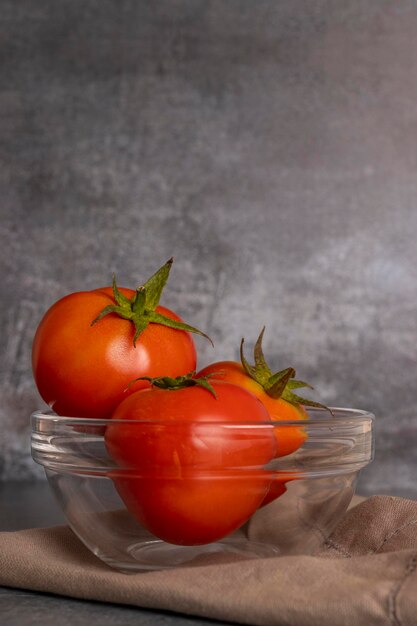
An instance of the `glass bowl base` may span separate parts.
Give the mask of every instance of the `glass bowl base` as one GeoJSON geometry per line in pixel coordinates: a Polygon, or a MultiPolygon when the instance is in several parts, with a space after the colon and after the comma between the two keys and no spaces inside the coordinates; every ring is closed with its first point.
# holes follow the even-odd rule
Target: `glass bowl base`
{"type": "Polygon", "coordinates": [[[225,540],[203,545],[185,546],[175,545],[159,540],[153,540],[134,543],[127,548],[130,559],[124,561],[119,561],[102,554],[96,554],[110,566],[126,573],[174,568],[180,566],[197,566],[214,564],[258,558],[265,558],[278,556],[281,552],[277,546],[254,541],[229,541],[225,540]]]}

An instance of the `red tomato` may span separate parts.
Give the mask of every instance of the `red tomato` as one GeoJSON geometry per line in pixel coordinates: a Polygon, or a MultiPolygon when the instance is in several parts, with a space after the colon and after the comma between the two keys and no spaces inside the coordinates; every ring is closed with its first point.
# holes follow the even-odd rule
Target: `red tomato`
{"type": "MultiPolygon", "coordinates": [[[[61,415],[97,418],[107,418],[124,398],[135,391],[150,385],[145,381],[139,381],[129,388],[129,382],[140,376],[154,377],[163,375],[178,376],[196,368],[196,353],[193,340],[190,333],[151,322],[140,335],[135,346],[133,342],[135,327],[130,320],[119,317],[116,313],[108,314],[92,326],[91,324],[105,307],[114,304],[111,287],[109,287],[93,291],[73,293],[59,300],[47,311],[36,332],[33,344],[32,360],[34,377],[40,394],[56,413],[61,415]]],[[[173,320],[182,321],[174,312],[158,305],[155,311],[173,320]]],[[[120,292],[128,298],[134,297],[135,291],[121,288],[120,292]]]]}
{"type": "Polygon", "coordinates": [[[114,412],[113,419],[123,419],[132,423],[111,423],[106,430],[106,444],[110,455],[121,469],[111,474],[119,493],[127,507],[140,523],[156,536],[168,542],[181,545],[194,545],[212,542],[225,537],[245,523],[263,501],[271,481],[271,473],[262,469],[276,454],[276,442],[267,411],[255,396],[240,387],[219,381],[211,381],[217,397],[205,389],[197,386],[174,390],[152,388],[135,393],[122,402],[114,412]]]}
{"type": "MultiPolygon", "coordinates": [[[[210,376],[210,381],[219,380],[223,380],[242,387],[253,393],[263,404],[267,410],[271,420],[278,421],[292,421],[304,420],[309,417],[303,406],[299,405],[294,405],[280,397],[276,399],[269,396],[262,385],[248,375],[241,364],[233,361],[224,361],[211,364],[198,373],[197,377],[204,376],[210,376]]],[[[284,426],[275,430],[277,441],[277,456],[279,457],[287,455],[295,451],[302,445],[306,438],[306,434],[304,428],[293,426],[284,426]]]]}

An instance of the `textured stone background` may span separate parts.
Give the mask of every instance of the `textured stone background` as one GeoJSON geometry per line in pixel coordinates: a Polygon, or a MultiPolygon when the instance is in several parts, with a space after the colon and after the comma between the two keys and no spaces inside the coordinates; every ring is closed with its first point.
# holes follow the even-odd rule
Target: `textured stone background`
{"type": "Polygon", "coordinates": [[[30,375],[30,341],[44,309],[68,292],[107,284],[114,270],[121,284],[136,286],[173,254],[175,262],[164,303],[178,310],[189,322],[206,329],[216,341],[216,352],[199,340],[201,366],[211,359],[236,357],[241,335],[251,343],[266,323],[265,349],[276,369],[292,364],[320,390],[320,398],[329,404],[368,408],[377,414],[377,455],[374,464],[362,475],[362,491],[417,495],[416,469],[417,291],[417,6],[415,1],[361,0],[154,0],[0,0],[0,186],[2,281],[1,320],[2,351],[0,477],[26,479],[43,475],[28,456],[29,413],[41,404],[30,375]]]}

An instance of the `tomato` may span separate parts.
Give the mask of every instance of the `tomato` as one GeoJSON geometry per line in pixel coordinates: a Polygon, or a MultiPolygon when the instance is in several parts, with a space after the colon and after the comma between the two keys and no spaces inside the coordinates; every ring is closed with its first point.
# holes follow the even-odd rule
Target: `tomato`
{"type": "MultiPolygon", "coordinates": [[[[271,420],[278,422],[290,422],[306,420],[309,416],[304,406],[319,407],[327,410],[332,414],[331,410],[323,404],[301,397],[293,391],[303,387],[312,388],[309,384],[295,379],[295,370],[290,367],[273,374],[266,361],[262,347],[263,336],[265,328],[263,328],[255,344],[254,351],[254,365],[250,365],[244,356],[243,349],[244,340],[242,339],[240,349],[241,363],[233,361],[224,361],[211,364],[200,371],[196,376],[208,377],[212,380],[223,380],[242,387],[252,392],[263,404],[267,410],[271,420]]],[[[290,424],[283,424],[275,429],[277,441],[277,457],[285,456],[297,450],[307,438],[306,429],[290,424]]]]}
{"type": "Polygon", "coordinates": [[[281,496],[287,491],[286,484],[287,481],[280,479],[276,479],[271,482],[269,489],[262,502],[261,507],[265,506],[271,502],[275,500],[281,496]]]}
{"type": "MultiPolygon", "coordinates": [[[[210,381],[221,380],[243,387],[255,395],[263,404],[267,410],[271,420],[278,421],[297,421],[307,419],[308,415],[303,406],[299,405],[294,405],[281,398],[273,398],[269,396],[262,385],[248,375],[241,364],[233,361],[223,361],[209,365],[200,371],[196,376],[210,376],[210,381]]],[[[277,447],[277,456],[281,457],[290,454],[299,448],[306,439],[306,434],[304,429],[294,426],[283,426],[276,429],[277,447]]]]}
{"type": "Polygon", "coordinates": [[[272,476],[272,480],[267,493],[261,504],[262,507],[282,496],[287,490],[287,485],[288,483],[302,479],[304,475],[303,472],[297,469],[287,470],[280,470],[278,473],[275,468],[275,472],[272,476]]]}
{"type": "Polygon", "coordinates": [[[106,430],[105,438],[108,451],[120,469],[112,472],[111,476],[121,497],[129,510],[141,524],[160,539],[179,545],[196,545],[216,541],[228,535],[245,523],[261,504],[269,488],[272,473],[263,468],[276,454],[276,442],[266,409],[254,395],[240,387],[222,381],[210,381],[216,397],[208,390],[198,385],[175,390],[152,388],[136,392],[121,403],[113,414],[113,419],[128,421],[110,423],[106,430]]]}
{"type": "Polygon", "coordinates": [[[196,350],[189,331],[203,333],[184,323],[173,311],[158,305],[159,297],[166,282],[172,261],[171,259],[147,281],[144,286],[136,291],[117,287],[114,280],[113,287],[73,293],[59,300],[48,310],[38,326],[33,342],[32,359],[34,378],[42,398],[60,415],[105,418],[110,417],[115,407],[127,396],[137,390],[150,385],[145,381],[139,381],[129,387],[131,380],[141,376],[182,375],[196,368],[196,350]]]}
{"type": "MultiPolygon", "coordinates": [[[[211,382],[222,380],[240,386],[255,395],[262,403],[268,412],[269,418],[275,422],[287,422],[302,421],[309,418],[304,405],[328,408],[316,402],[301,397],[295,394],[293,390],[303,387],[311,387],[306,382],[294,380],[295,371],[292,367],[273,374],[268,365],[263,354],[262,343],[264,327],[256,342],[254,350],[254,365],[250,365],[245,358],[243,352],[243,338],[240,349],[241,363],[233,361],[224,361],[211,364],[200,371],[196,376],[209,377],[211,382]]],[[[304,427],[284,424],[273,427],[276,439],[276,457],[281,457],[291,454],[300,448],[307,438],[307,433],[304,427]]],[[[286,493],[285,483],[296,478],[284,479],[278,475],[271,483],[268,491],[262,503],[262,507],[286,493]]]]}

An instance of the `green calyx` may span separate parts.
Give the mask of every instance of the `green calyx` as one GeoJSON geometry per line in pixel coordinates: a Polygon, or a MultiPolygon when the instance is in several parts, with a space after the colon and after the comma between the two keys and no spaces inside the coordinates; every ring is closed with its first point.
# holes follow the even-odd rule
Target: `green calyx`
{"type": "Polygon", "coordinates": [[[153,387],[166,390],[173,391],[190,387],[201,387],[207,390],[216,398],[216,393],[213,387],[209,382],[210,375],[198,378],[194,378],[196,372],[194,371],[184,375],[173,378],[168,376],[151,378],[153,377],[140,377],[132,381],[129,386],[140,380],[145,380],[150,382],[153,387]]]}
{"type": "Polygon", "coordinates": [[[276,399],[280,398],[296,406],[301,405],[325,409],[331,412],[329,408],[322,404],[302,397],[292,391],[301,388],[306,388],[313,389],[313,387],[306,382],[295,379],[296,373],[295,369],[290,367],[273,374],[265,359],[262,347],[262,343],[265,327],[263,327],[254,347],[254,365],[250,365],[244,356],[243,349],[244,343],[244,339],[241,340],[240,351],[241,362],[246,374],[258,383],[271,398],[276,399]]]}
{"type": "Polygon", "coordinates": [[[173,261],[172,257],[154,274],[151,276],[145,284],[137,288],[134,296],[130,299],[120,292],[117,286],[115,274],[113,277],[113,292],[115,304],[111,304],[102,309],[98,316],[92,321],[91,325],[95,324],[105,316],[111,314],[116,314],[120,317],[131,321],[135,327],[135,332],[133,340],[135,346],[138,338],[150,323],[160,324],[178,330],[185,331],[203,336],[213,344],[211,338],[206,334],[198,329],[183,322],[177,321],[159,313],[156,310],[164,288],[167,282],[173,261]]]}

